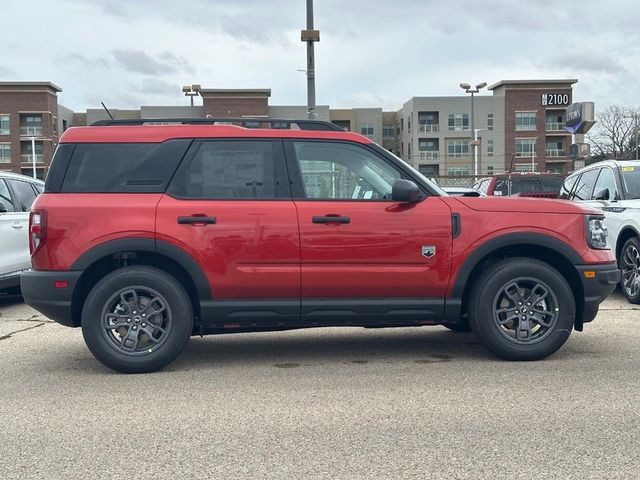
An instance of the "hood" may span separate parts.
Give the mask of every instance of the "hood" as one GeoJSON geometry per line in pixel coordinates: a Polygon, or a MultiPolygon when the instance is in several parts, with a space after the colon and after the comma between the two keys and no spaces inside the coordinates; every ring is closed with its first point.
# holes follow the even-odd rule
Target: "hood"
{"type": "MultiPolygon", "coordinates": [[[[519,197],[489,197],[448,197],[453,201],[461,203],[469,208],[477,211],[496,212],[548,213],[565,214],[597,214],[602,215],[602,211],[594,208],[565,200],[533,198],[519,197]]],[[[450,203],[450,207],[454,208],[454,204],[450,203]]]]}
{"type": "Polygon", "coordinates": [[[628,200],[622,200],[613,202],[609,202],[606,206],[611,207],[619,207],[631,209],[640,209],[640,199],[632,199],[628,200]]]}

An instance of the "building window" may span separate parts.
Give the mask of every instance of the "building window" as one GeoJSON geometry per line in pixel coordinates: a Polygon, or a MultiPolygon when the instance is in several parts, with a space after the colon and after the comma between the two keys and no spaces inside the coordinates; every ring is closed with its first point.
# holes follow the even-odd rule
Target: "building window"
{"type": "Polygon", "coordinates": [[[418,167],[419,172],[423,175],[427,177],[432,177],[439,176],[439,165],[437,164],[420,164],[418,167]]]}
{"type": "Polygon", "coordinates": [[[361,129],[360,127],[361,134],[365,136],[370,139],[373,139],[374,133],[374,128],[373,124],[367,123],[363,123],[365,124],[361,124],[361,129]]]}
{"type": "Polygon", "coordinates": [[[468,167],[464,166],[458,166],[456,167],[449,167],[447,171],[447,172],[449,176],[467,176],[468,174],[468,167]]]}
{"type": "Polygon", "coordinates": [[[487,113],[487,129],[491,131],[494,129],[494,117],[493,113],[489,113],[488,115],[487,113]]]}
{"type": "Polygon", "coordinates": [[[468,156],[469,150],[469,140],[450,140],[447,145],[447,152],[449,157],[460,158],[468,156]]]}
{"type": "MultiPolygon", "coordinates": [[[[21,141],[21,162],[33,163],[33,154],[32,145],[31,141],[21,141]]],[[[43,141],[35,141],[35,159],[36,163],[41,163],[44,161],[43,156],[43,141]]]]}
{"type": "Polygon", "coordinates": [[[536,114],[535,110],[530,112],[515,112],[515,127],[516,131],[536,130],[536,114]]]}
{"type": "Polygon", "coordinates": [[[11,163],[11,145],[8,143],[3,143],[5,144],[0,144],[0,163],[11,163]]]}
{"type": "Polygon", "coordinates": [[[491,138],[491,140],[487,140],[487,156],[493,156],[494,154],[494,142],[491,138]]]}
{"type": "Polygon", "coordinates": [[[464,114],[457,113],[453,114],[448,114],[448,127],[449,131],[458,131],[469,130],[469,114],[464,114]]]}
{"type": "Polygon", "coordinates": [[[536,139],[515,139],[515,157],[535,157],[536,151],[536,139]]]}
{"type": "Polygon", "coordinates": [[[400,128],[403,134],[404,134],[404,120],[402,117],[400,120],[400,128]]]}
{"type": "Polygon", "coordinates": [[[411,142],[409,142],[408,145],[408,158],[411,159],[411,142]]]}
{"type": "Polygon", "coordinates": [[[490,166],[487,166],[487,174],[489,175],[493,175],[494,171],[494,168],[491,164],[490,166]]]}
{"type": "Polygon", "coordinates": [[[39,136],[43,135],[43,128],[42,115],[25,115],[21,117],[21,135],[30,136],[28,135],[39,136]]]}
{"type": "Polygon", "coordinates": [[[411,116],[408,116],[407,119],[407,126],[408,132],[410,135],[411,131],[411,116]]]}
{"type": "Polygon", "coordinates": [[[0,115],[0,135],[9,135],[10,133],[10,116],[8,115],[0,115]]]}
{"type": "Polygon", "coordinates": [[[545,147],[545,153],[547,157],[563,157],[567,154],[564,149],[564,142],[560,140],[553,140],[551,141],[547,140],[545,147]]]}
{"type": "Polygon", "coordinates": [[[382,129],[383,137],[384,138],[392,138],[394,137],[395,127],[394,125],[383,125],[382,129]]]}
{"type": "Polygon", "coordinates": [[[515,172],[520,173],[525,173],[534,172],[534,166],[530,164],[516,164],[515,167],[515,172]]]}

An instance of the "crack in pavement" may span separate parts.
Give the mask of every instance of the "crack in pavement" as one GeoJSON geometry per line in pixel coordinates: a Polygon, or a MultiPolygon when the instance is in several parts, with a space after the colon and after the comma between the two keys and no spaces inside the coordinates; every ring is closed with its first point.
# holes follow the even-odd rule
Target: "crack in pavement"
{"type": "Polygon", "coordinates": [[[42,322],[38,324],[11,332],[10,333],[6,335],[0,336],[0,341],[8,339],[12,337],[13,335],[40,327],[44,325],[49,322],[42,322]]]}

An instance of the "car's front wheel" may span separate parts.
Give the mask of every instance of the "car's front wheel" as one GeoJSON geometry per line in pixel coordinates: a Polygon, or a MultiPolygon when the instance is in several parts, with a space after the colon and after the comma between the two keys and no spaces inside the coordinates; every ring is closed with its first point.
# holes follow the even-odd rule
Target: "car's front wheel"
{"type": "Polygon", "coordinates": [[[568,339],[575,321],[575,299],[567,282],[559,272],[546,263],[531,258],[510,258],[489,265],[475,282],[470,298],[469,313],[471,328],[483,345],[496,354],[510,360],[536,360],[544,358],[556,352],[568,339]]]}
{"type": "Polygon", "coordinates": [[[620,256],[619,265],[621,272],[620,286],[625,296],[630,303],[636,304],[640,304],[640,242],[635,236],[627,240],[623,246],[620,256]]]}
{"type": "Polygon", "coordinates": [[[81,323],[83,335],[88,348],[96,358],[109,368],[124,373],[141,373],[159,370],[174,360],[187,344],[193,328],[193,315],[191,302],[185,290],[175,278],[161,270],[145,266],[132,266],[117,270],[107,275],[96,284],[90,292],[83,307],[81,323]]]}

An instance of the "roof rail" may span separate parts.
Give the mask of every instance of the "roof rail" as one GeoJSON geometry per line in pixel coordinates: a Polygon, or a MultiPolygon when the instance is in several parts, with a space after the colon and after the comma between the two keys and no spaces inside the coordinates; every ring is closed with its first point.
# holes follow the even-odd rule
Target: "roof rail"
{"type": "Polygon", "coordinates": [[[154,118],[103,120],[96,121],[90,126],[124,126],[147,125],[179,124],[198,125],[235,124],[247,128],[264,128],[287,129],[312,130],[321,131],[344,131],[343,128],[329,121],[313,120],[300,120],[257,117],[217,118],[208,117],[206,118],[154,118]]]}

